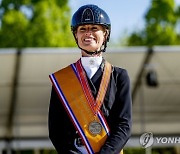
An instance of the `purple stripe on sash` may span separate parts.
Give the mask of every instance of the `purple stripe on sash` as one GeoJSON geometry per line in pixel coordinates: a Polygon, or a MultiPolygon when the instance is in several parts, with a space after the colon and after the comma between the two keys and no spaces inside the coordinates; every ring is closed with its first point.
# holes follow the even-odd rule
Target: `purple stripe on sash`
{"type": "Polygon", "coordinates": [[[77,70],[74,64],[71,64],[71,66],[75,74],[79,81],[79,77],[77,71],[77,70]]]}
{"type": "Polygon", "coordinates": [[[108,136],[111,135],[109,133],[109,129],[106,124],[103,117],[99,111],[98,110],[98,114],[97,114],[99,119],[101,122],[101,123],[103,126],[108,136]]]}
{"type": "Polygon", "coordinates": [[[83,139],[85,143],[87,148],[88,148],[88,151],[92,154],[94,153],[92,148],[83,131],[79,123],[70,107],[60,87],[60,86],[57,81],[53,73],[52,75],[51,73],[50,77],[56,88],[62,100],[62,101],[68,112],[75,125],[78,130],[78,131],[81,135],[81,136],[83,139]]]}

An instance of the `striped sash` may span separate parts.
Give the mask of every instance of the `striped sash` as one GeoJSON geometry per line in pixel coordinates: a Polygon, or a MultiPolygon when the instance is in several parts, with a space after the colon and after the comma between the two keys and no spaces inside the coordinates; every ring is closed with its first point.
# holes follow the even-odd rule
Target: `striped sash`
{"type": "Polygon", "coordinates": [[[103,102],[110,78],[111,72],[111,64],[105,61],[105,65],[101,82],[98,93],[95,100],[93,96],[87,80],[86,75],[82,67],[80,60],[79,60],[74,64],[72,64],[65,68],[59,71],[54,73],[49,76],[53,85],[55,88],[57,93],[67,112],[76,129],[81,137],[86,148],[89,153],[92,154],[99,152],[100,149],[105,142],[109,133],[109,129],[107,123],[100,110],[100,108],[103,102]]]}

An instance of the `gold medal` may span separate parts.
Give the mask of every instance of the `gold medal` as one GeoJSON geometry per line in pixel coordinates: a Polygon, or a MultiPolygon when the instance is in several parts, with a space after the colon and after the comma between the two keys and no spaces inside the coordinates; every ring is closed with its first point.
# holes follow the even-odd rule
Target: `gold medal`
{"type": "Polygon", "coordinates": [[[100,134],[102,130],[102,126],[99,122],[95,121],[92,121],[89,125],[88,130],[89,128],[90,133],[94,135],[100,134]]]}

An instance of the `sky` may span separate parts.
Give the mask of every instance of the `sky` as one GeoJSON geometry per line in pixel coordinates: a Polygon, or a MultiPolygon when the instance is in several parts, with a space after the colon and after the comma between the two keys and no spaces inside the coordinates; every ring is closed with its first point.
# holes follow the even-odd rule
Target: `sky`
{"type": "MultiPolygon", "coordinates": [[[[129,33],[135,30],[139,30],[143,28],[144,26],[144,16],[147,10],[150,6],[151,2],[151,0],[69,0],[69,4],[72,9],[72,14],[81,6],[87,4],[95,4],[102,8],[102,9],[106,11],[109,16],[111,20],[111,27],[112,25],[111,32],[111,40],[112,38],[114,42],[115,41],[123,35],[127,33],[129,33]]],[[[175,0],[175,1],[179,6],[180,4],[180,0],[175,0]]]]}

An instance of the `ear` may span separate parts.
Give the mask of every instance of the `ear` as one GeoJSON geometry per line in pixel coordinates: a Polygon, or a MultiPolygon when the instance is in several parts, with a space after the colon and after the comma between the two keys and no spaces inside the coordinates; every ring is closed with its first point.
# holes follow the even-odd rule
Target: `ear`
{"type": "Polygon", "coordinates": [[[104,41],[107,40],[108,34],[109,36],[109,31],[106,29],[104,32],[104,41]]]}

